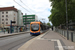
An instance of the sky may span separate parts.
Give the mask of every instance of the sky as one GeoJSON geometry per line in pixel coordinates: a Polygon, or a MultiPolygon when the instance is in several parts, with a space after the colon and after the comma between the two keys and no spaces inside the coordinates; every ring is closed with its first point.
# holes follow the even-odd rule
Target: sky
{"type": "MultiPolygon", "coordinates": [[[[27,13],[27,15],[31,15],[31,14],[34,14],[38,16],[38,20],[39,20],[46,23],[48,23],[50,21],[48,20],[49,15],[51,15],[51,12],[50,11],[53,8],[50,6],[51,5],[51,2],[49,2],[49,0],[15,0],[15,1],[14,0],[2,0],[0,1],[0,7],[10,7],[10,6],[15,6],[15,8],[19,9],[19,10],[21,10],[22,13],[23,13],[23,15],[25,15],[25,13],[27,13]],[[19,3],[20,5],[16,4],[19,3]],[[15,1],[17,1],[15,2],[15,1]],[[20,5],[22,5],[20,6],[20,5]],[[16,2],[17,2],[17,3],[16,2]],[[21,7],[22,6],[22,7],[21,7]]],[[[51,22],[50,23],[51,23],[51,22]]]]}

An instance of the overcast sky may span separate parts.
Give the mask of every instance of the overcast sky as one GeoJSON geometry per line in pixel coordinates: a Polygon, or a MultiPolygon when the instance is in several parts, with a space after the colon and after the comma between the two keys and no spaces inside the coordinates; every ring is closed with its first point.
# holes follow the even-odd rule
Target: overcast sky
{"type": "Polygon", "coordinates": [[[20,10],[23,12],[23,14],[27,13],[29,15],[29,14],[34,14],[37,15],[39,20],[41,20],[42,22],[46,22],[46,23],[49,22],[48,17],[51,14],[50,11],[52,7],[50,6],[51,5],[51,2],[49,2],[49,0],[21,0],[21,1],[20,0],[15,0],[16,2],[18,2],[16,3],[14,2],[14,0],[2,0],[0,1],[0,7],[9,7],[9,6],[15,6],[15,8],[19,9],[20,10]],[[19,3],[21,6],[18,5],[17,3],[19,3]],[[23,8],[21,6],[25,7],[23,8]],[[43,18],[44,20],[42,20],[43,18]],[[21,2],[21,1],[23,1],[21,2]],[[22,3],[22,2],[24,2],[22,3]],[[26,8],[24,9],[24,8],[26,8]],[[24,4],[23,3],[24,3],[24,4]],[[26,10],[25,10],[26,9],[26,10]]]}

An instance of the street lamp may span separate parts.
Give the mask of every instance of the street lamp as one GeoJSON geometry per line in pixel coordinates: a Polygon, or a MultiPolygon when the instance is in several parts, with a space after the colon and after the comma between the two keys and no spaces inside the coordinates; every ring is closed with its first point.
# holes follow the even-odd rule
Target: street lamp
{"type": "Polygon", "coordinates": [[[67,0],[65,0],[66,12],[66,22],[67,34],[67,40],[69,40],[68,28],[68,18],[67,7],[67,0]]]}
{"type": "Polygon", "coordinates": [[[26,31],[27,29],[27,13],[25,13],[25,21],[26,31]]]}

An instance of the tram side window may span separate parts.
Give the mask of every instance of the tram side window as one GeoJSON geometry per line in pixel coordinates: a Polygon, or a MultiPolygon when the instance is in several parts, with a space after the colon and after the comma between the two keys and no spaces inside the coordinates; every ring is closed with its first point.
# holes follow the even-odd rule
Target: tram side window
{"type": "Polygon", "coordinates": [[[40,24],[40,29],[43,30],[43,26],[41,25],[40,24]]]}

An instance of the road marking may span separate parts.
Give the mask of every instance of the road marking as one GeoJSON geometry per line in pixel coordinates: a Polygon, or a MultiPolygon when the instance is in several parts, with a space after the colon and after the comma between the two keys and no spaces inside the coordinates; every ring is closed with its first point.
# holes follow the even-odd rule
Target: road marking
{"type": "Polygon", "coordinates": [[[41,39],[41,37],[43,37],[48,31],[47,32],[36,37],[30,40],[23,45],[19,48],[17,49],[20,50],[26,50],[29,46],[30,45],[34,42],[32,41],[35,41],[37,39],[41,39]]]}
{"type": "Polygon", "coordinates": [[[43,36],[47,34],[48,30],[47,32],[43,34],[40,36],[38,36],[40,37],[36,39],[41,40],[46,40],[57,41],[58,46],[56,46],[60,49],[58,50],[64,50],[62,45],[59,39],[46,39],[42,38],[43,36]]]}
{"type": "Polygon", "coordinates": [[[59,46],[55,46],[59,48],[59,50],[64,50],[62,45],[60,41],[61,40],[55,39],[50,39],[38,38],[40,40],[45,40],[56,41],[58,45],[59,46]]]}
{"type": "Polygon", "coordinates": [[[36,39],[42,39],[43,36],[47,34],[48,31],[49,32],[48,30],[47,32],[43,34],[39,36],[40,37],[36,39]]]}
{"type": "Polygon", "coordinates": [[[36,37],[32,39],[27,42],[19,48],[17,49],[20,50],[26,50],[29,46],[30,45],[34,42],[33,41],[38,37],[36,37]]]}
{"type": "Polygon", "coordinates": [[[55,39],[51,39],[51,41],[57,41],[58,46],[56,46],[60,49],[58,50],[64,50],[62,45],[60,41],[60,40],[55,39]]]}
{"type": "Polygon", "coordinates": [[[47,33],[42,34],[39,38],[36,39],[40,39],[47,33]]]}

